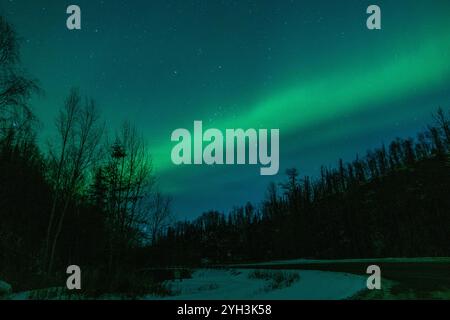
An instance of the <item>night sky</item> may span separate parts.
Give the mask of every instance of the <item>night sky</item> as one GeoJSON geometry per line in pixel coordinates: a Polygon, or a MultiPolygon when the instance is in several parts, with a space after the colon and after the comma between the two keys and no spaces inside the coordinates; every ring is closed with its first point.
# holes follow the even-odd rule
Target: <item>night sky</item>
{"type": "Polygon", "coordinates": [[[334,165],[339,158],[348,160],[396,137],[412,136],[432,121],[431,113],[438,107],[450,108],[450,1],[367,1],[357,0],[335,1],[324,0],[304,1],[255,1],[181,0],[177,1],[97,0],[0,0],[0,11],[16,28],[22,39],[22,62],[28,73],[39,80],[45,94],[32,99],[32,105],[43,126],[39,139],[44,143],[54,132],[54,118],[70,88],[76,85],[85,94],[95,98],[112,132],[124,119],[135,123],[147,139],[162,190],[173,195],[175,212],[179,218],[194,217],[209,209],[228,210],[247,201],[260,202],[270,181],[282,181],[286,168],[296,166],[303,175],[317,175],[320,165],[334,165]],[[178,128],[193,129],[193,120],[202,120],[206,126],[218,128],[280,128],[280,172],[278,176],[260,177],[259,166],[174,166],[170,159],[172,131],[178,128]],[[66,7],[72,4],[80,5],[82,12],[82,31],[69,31],[66,27],[66,7]],[[366,27],[366,8],[371,4],[380,5],[382,12],[382,30],[369,31],[366,27]]]}

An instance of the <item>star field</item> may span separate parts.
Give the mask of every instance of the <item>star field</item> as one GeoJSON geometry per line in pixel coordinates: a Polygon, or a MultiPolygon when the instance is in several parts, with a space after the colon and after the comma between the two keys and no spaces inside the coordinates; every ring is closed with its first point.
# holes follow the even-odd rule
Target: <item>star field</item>
{"type": "Polygon", "coordinates": [[[174,196],[174,209],[180,217],[193,217],[208,209],[228,210],[234,205],[261,200],[268,181],[281,181],[285,169],[294,166],[303,174],[317,175],[320,165],[333,165],[338,158],[348,160],[398,136],[411,136],[432,121],[431,113],[440,106],[448,108],[450,103],[450,3],[446,1],[375,1],[382,9],[382,30],[369,31],[366,27],[368,1],[226,1],[186,0],[172,1],[78,0],[73,2],[45,0],[0,0],[0,12],[14,24],[22,39],[22,62],[28,73],[38,79],[46,94],[32,99],[33,108],[44,126],[40,138],[43,142],[53,134],[53,120],[70,88],[76,86],[96,100],[103,113],[111,133],[124,120],[129,120],[138,126],[148,141],[161,187],[174,196]],[[177,128],[192,128],[193,120],[203,120],[206,126],[220,128],[280,128],[280,170],[279,177],[261,177],[253,166],[217,167],[194,166],[176,167],[170,162],[170,133],[177,128]],[[78,4],[82,11],[82,31],[70,31],[65,28],[66,9],[69,4],[78,4]]]}

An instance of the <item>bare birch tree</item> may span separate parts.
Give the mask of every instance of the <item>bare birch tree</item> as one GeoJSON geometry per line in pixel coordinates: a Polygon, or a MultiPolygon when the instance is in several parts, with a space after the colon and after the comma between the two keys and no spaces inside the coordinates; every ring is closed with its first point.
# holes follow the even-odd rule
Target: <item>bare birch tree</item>
{"type": "Polygon", "coordinates": [[[52,180],[54,184],[54,194],[51,212],[47,230],[47,235],[45,245],[45,254],[48,274],[52,272],[55,256],[56,247],[59,239],[67,212],[70,204],[76,203],[76,198],[85,184],[87,176],[98,159],[103,128],[100,124],[100,118],[94,102],[87,99],[83,105],[78,91],[73,89],[66,100],[64,108],[60,113],[56,122],[56,126],[58,130],[59,142],[59,147],[55,147],[58,153],[51,149],[51,162],[53,165],[53,175],[52,180]]]}
{"type": "Polygon", "coordinates": [[[151,244],[154,245],[158,239],[169,226],[173,222],[174,218],[171,209],[171,197],[164,195],[159,191],[154,194],[150,196],[149,205],[147,211],[146,220],[147,230],[149,234],[151,244]]]}

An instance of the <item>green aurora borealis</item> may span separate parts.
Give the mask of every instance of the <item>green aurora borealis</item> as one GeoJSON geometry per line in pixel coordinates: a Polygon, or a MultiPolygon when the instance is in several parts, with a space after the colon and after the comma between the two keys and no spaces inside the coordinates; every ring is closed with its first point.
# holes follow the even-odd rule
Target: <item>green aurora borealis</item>
{"type": "Polygon", "coordinates": [[[316,175],[321,164],[332,165],[340,158],[349,160],[371,148],[399,136],[411,136],[432,121],[430,114],[439,106],[450,108],[450,1],[444,1],[314,1],[118,1],[83,0],[75,1],[83,11],[83,30],[70,33],[65,27],[65,9],[71,2],[45,0],[0,0],[0,10],[16,27],[23,40],[23,63],[27,71],[39,80],[46,95],[33,98],[33,106],[43,125],[42,141],[52,134],[53,119],[70,87],[77,86],[96,99],[112,132],[124,119],[136,123],[148,140],[162,189],[173,194],[176,213],[183,217],[193,217],[208,209],[228,210],[234,205],[261,200],[268,181],[280,181],[286,168],[296,166],[302,174],[316,175]],[[219,128],[280,128],[280,173],[278,177],[261,177],[256,166],[215,167],[197,166],[175,167],[170,160],[170,135],[173,130],[184,127],[192,130],[193,120],[202,120],[207,126],[219,128]],[[382,8],[382,31],[370,31],[365,27],[367,6],[374,3],[382,8]]]}

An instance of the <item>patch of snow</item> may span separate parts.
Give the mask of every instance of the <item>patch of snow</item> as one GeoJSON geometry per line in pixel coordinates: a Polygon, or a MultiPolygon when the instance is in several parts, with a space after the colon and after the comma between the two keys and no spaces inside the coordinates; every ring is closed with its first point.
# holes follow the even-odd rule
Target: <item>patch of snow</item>
{"type": "Polygon", "coordinates": [[[25,292],[20,292],[11,294],[7,296],[7,299],[10,300],[18,300],[16,301],[30,300],[32,295],[32,292],[30,291],[23,291],[25,292]]]}
{"type": "Polygon", "coordinates": [[[162,298],[155,296],[147,296],[143,299],[153,300],[158,299],[192,300],[222,300],[332,300],[344,299],[352,296],[366,288],[366,277],[343,273],[315,271],[284,270],[280,272],[299,273],[300,279],[288,287],[277,289],[267,290],[268,280],[250,278],[249,275],[254,270],[244,269],[227,270],[213,269],[211,270],[203,269],[195,271],[191,279],[185,279],[182,281],[170,281],[166,284],[175,294],[175,296],[162,298]]]}
{"type": "Polygon", "coordinates": [[[7,295],[11,293],[12,292],[12,288],[11,285],[6,282],[0,280],[0,296],[5,295],[7,295]]]}

